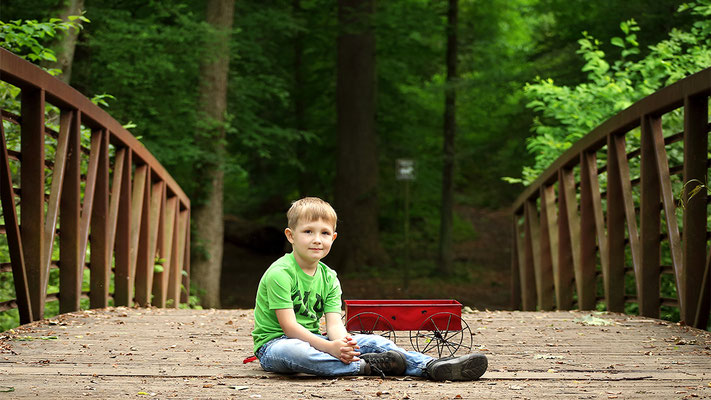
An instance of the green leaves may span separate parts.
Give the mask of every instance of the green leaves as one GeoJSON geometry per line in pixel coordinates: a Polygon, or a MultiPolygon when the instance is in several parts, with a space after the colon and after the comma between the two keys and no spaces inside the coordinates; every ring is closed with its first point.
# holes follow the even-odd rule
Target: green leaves
{"type": "Polygon", "coordinates": [[[646,95],[711,65],[711,24],[707,17],[711,12],[711,0],[699,0],[679,9],[689,11],[700,19],[693,26],[690,33],[673,29],[667,39],[649,47],[645,56],[637,61],[630,60],[630,56],[641,54],[636,32],[641,30],[634,19],[622,22],[619,27],[625,37],[613,37],[609,43],[621,49],[621,59],[611,62],[600,48],[600,42],[585,31],[578,43],[580,47],[577,52],[586,61],[581,70],[588,73],[586,81],[574,87],[558,86],[551,80],[539,79],[525,86],[525,94],[528,101],[527,106],[538,114],[533,123],[532,130],[536,133],[526,141],[529,152],[535,156],[535,163],[522,171],[524,181],[531,182],[573,143],[604,121],[646,95]]]}
{"type": "Polygon", "coordinates": [[[619,37],[614,37],[611,39],[611,43],[616,46],[623,48],[625,48],[625,45],[623,39],[619,37]]]}
{"type": "Polygon", "coordinates": [[[30,61],[36,62],[43,61],[57,61],[53,51],[45,46],[45,41],[54,37],[58,34],[73,29],[80,31],[83,27],[82,22],[91,22],[86,17],[80,15],[78,16],[70,16],[67,22],[54,18],[46,22],[39,22],[35,20],[15,20],[7,22],[0,21],[0,46],[30,61]]]}

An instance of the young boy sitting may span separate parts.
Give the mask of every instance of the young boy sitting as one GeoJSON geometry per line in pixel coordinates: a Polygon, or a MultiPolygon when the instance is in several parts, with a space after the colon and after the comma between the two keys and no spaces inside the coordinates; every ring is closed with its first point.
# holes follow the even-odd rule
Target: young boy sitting
{"type": "Polygon", "coordinates": [[[482,354],[469,354],[464,356],[436,359],[424,354],[399,348],[391,341],[379,335],[349,335],[341,319],[341,288],[336,272],[320,261],[328,254],[337,235],[335,231],[337,220],[336,212],[328,203],[318,198],[308,197],[294,202],[287,213],[288,223],[285,234],[294,251],[278,259],[265,272],[259,284],[254,312],[255,328],[252,333],[255,353],[265,371],[280,373],[304,373],[323,376],[360,375],[405,375],[425,377],[434,380],[476,380],[487,370],[487,358],[482,354]],[[325,313],[327,337],[319,334],[319,321],[325,313]]]}

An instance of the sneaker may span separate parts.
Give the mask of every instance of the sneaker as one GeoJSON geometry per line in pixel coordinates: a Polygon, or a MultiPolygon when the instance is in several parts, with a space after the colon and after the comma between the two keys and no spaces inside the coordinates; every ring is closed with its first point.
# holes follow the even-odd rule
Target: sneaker
{"type": "Polygon", "coordinates": [[[403,375],[406,369],[406,360],[403,354],[394,350],[381,353],[371,353],[363,354],[359,356],[363,363],[362,372],[365,375],[378,375],[382,377],[389,375],[393,376],[398,375],[403,375]]]}
{"type": "Polygon", "coordinates": [[[430,379],[438,381],[451,380],[451,381],[476,380],[484,374],[487,368],[488,364],[486,356],[480,353],[470,354],[458,357],[451,357],[434,360],[428,363],[426,370],[430,379]]]}

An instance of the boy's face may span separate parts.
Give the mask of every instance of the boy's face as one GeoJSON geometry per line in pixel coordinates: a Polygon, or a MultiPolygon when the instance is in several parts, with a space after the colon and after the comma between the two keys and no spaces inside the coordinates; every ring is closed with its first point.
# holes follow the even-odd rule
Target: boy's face
{"type": "Polygon", "coordinates": [[[285,233],[287,238],[292,244],[297,262],[302,266],[309,266],[317,262],[328,254],[337,235],[332,224],[321,219],[310,221],[299,221],[294,229],[286,228],[285,233]]]}

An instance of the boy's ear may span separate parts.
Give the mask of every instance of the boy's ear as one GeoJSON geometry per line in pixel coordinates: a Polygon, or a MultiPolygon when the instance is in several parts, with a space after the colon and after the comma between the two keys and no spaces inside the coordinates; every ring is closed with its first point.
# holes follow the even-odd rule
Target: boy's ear
{"type": "Polygon", "coordinates": [[[293,234],[293,233],[290,228],[286,228],[284,232],[286,237],[289,242],[293,244],[294,243],[293,234]]]}
{"type": "Polygon", "coordinates": [[[332,241],[335,241],[337,237],[337,232],[334,232],[332,237],[332,241]]]}

